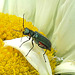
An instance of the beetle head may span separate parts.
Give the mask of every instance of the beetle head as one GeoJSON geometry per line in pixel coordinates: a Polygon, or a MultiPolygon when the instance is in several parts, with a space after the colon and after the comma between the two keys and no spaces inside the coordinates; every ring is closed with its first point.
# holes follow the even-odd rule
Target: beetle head
{"type": "Polygon", "coordinates": [[[24,35],[28,35],[29,34],[29,30],[30,29],[26,28],[25,29],[23,32],[24,35]]]}

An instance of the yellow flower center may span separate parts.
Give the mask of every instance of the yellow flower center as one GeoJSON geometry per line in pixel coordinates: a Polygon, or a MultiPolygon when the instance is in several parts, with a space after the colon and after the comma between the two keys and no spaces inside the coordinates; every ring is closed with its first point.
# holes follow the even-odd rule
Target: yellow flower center
{"type": "MultiPolygon", "coordinates": [[[[14,15],[10,15],[2,13],[0,13],[0,75],[2,74],[3,75],[39,75],[39,73],[32,67],[34,66],[31,66],[25,58],[18,50],[8,46],[9,47],[3,47],[4,43],[2,42],[5,40],[17,38],[22,37],[22,33],[14,31],[16,30],[20,30],[18,31],[23,30],[23,18],[18,17],[14,15]]],[[[55,51],[54,49],[51,49],[51,51],[47,51],[47,53],[46,53],[48,56],[52,70],[52,71],[54,75],[54,71],[56,63],[56,59],[52,58],[54,57],[53,53],[54,55],[55,51]]],[[[26,22],[26,20],[24,20],[24,28],[26,27],[34,31],[38,31],[38,30],[37,28],[33,26],[31,22],[26,22]]],[[[45,34],[41,32],[40,32],[43,36],[45,34]]]]}

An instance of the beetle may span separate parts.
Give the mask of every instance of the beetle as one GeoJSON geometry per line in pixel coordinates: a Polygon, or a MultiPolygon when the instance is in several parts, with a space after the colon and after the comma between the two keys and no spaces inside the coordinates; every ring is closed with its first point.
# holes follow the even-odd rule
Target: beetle
{"type": "MultiPolygon", "coordinates": [[[[23,42],[19,47],[23,46],[21,45],[28,41],[32,38],[32,47],[26,55],[26,57],[33,48],[34,46],[33,40],[40,48],[45,49],[46,49],[46,50],[43,55],[45,62],[46,62],[45,56],[44,56],[47,50],[51,50],[51,42],[44,36],[36,31],[33,31],[26,27],[25,29],[24,26],[24,13],[23,16],[23,25],[24,31],[22,32],[24,36],[25,35],[28,35],[29,37],[29,39],[23,42]]],[[[12,29],[15,31],[21,32],[21,31],[12,29]]],[[[21,39],[22,41],[22,38],[21,39]]]]}
{"type": "Polygon", "coordinates": [[[28,41],[32,38],[32,47],[26,55],[26,57],[33,48],[34,46],[33,40],[40,48],[45,49],[46,49],[46,50],[43,55],[45,62],[46,62],[45,56],[44,56],[47,50],[51,50],[51,42],[44,36],[36,31],[33,31],[26,27],[25,29],[24,26],[24,13],[23,15],[23,26],[24,30],[23,33],[22,31],[23,35],[28,35],[29,37],[29,39],[23,42],[20,46],[21,47],[23,43],[27,42],[28,41]]]}

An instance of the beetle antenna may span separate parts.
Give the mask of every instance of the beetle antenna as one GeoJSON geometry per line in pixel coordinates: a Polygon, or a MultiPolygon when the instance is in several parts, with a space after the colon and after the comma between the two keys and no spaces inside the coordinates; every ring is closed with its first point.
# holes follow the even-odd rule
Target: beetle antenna
{"type": "Polygon", "coordinates": [[[18,30],[12,29],[15,31],[20,32],[22,31],[18,30]]]}
{"type": "Polygon", "coordinates": [[[23,29],[24,27],[24,18],[25,12],[23,15],[23,29]]]}
{"type": "MultiPolygon", "coordinates": [[[[25,12],[23,15],[23,30],[24,28],[24,18],[25,12]]],[[[21,40],[22,42],[23,32],[22,34],[21,40]]]]}

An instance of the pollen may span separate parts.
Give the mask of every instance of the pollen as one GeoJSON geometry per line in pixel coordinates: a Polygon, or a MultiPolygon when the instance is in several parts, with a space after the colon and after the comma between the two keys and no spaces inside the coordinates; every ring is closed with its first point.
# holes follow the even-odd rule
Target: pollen
{"type": "MultiPolygon", "coordinates": [[[[23,27],[23,18],[15,16],[16,15],[12,15],[1,13],[0,14],[0,75],[39,75],[39,73],[33,68],[34,67],[29,64],[31,63],[28,63],[28,62],[22,54],[16,49],[9,46],[8,47],[4,47],[4,43],[3,42],[4,40],[8,40],[16,38],[22,37],[22,33],[21,32],[17,32],[14,30],[16,30],[20,31],[24,29],[26,27],[34,31],[37,31],[38,33],[38,29],[37,28],[33,26],[31,22],[26,22],[28,21],[24,20],[24,28],[23,27]]],[[[52,68],[53,73],[54,75],[55,64],[56,66],[56,60],[54,59],[54,55],[52,55],[56,52],[55,51],[54,49],[51,49],[51,51],[47,51],[48,59],[49,57],[50,64],[52,68]]],[[[45,37],[45,34],[41,32],[39,33],[43,34],[45,37]]]]}

